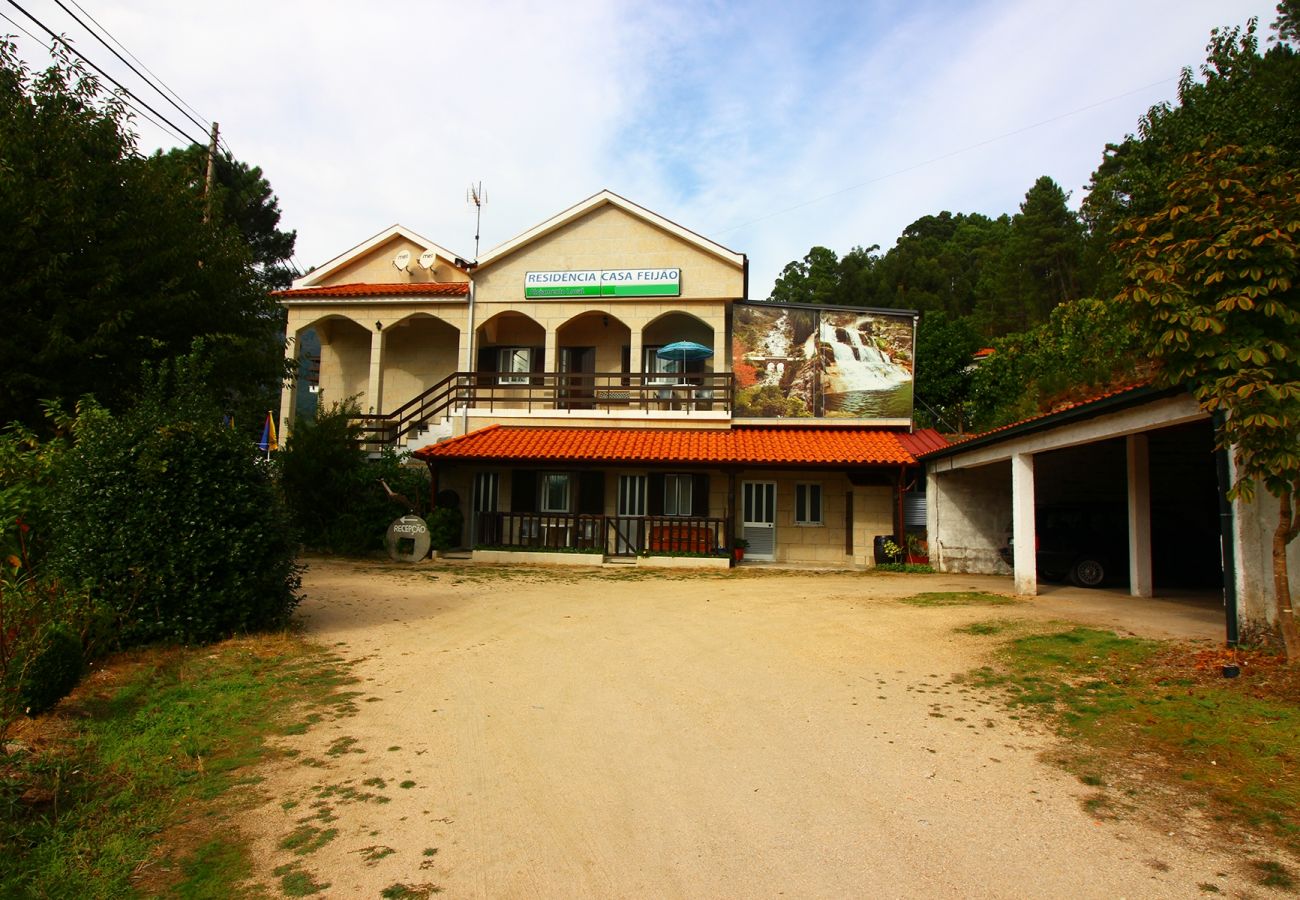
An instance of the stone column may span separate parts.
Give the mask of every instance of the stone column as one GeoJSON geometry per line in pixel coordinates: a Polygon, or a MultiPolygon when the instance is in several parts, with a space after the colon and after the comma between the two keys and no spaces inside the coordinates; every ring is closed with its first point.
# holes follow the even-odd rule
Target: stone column
{"type": "Polygon", "coordinates": [[[1034,465],[1033,455],[1028,453],[1017,453],[1011,459],[1014,556],[1014,584],[1017,594],[1037,595],[1034,465]]]}
{"type": "Polygon", "coordinates": [[[1134,434],[1127,437],[1127,473],[1128,535],[1130,595],[1141,597],[1153,596],[1151,537],[1149,445],[1147,434],[1134,434]]]}
{"type": "Polygon", "coordinates": [[[278,440],[282,443],[287,440],[295,413],[298,384],[298,375],[302,362],[297,358],[298,336],[294,334],[287,337],[285,344],[285,359],[293,366],[290,370],[294,377],[282,386],[279,422],[278,440]]]}
{"type": "Polygon", "coordinates": [[[382,397],[383,371],[382,358],[384,342],[384,336],[382,330],[382,323],[376,321],[376,329],[371,335],[371,344],[369,364],[369,374],[366,401],[369,412],[376,414],[383,414],[382,397]]]}

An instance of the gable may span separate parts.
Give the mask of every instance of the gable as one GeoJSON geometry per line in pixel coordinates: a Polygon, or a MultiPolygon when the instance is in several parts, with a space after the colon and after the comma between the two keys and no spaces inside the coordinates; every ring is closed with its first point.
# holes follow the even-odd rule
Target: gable
{"type": "Polygon", "coordinates": [[[671,230],[613,203],[602,203],[585,210],[582,214],[513,246],[507,254],[495,251],[486,255],[475,276],[480,298],[491,303],[522,299],[526,272],[563,272],[618,269],[681,269],[681,298],[739,298],[744,296],[744,257],[724,258],[709,250],[709,243],[671,230]]]}

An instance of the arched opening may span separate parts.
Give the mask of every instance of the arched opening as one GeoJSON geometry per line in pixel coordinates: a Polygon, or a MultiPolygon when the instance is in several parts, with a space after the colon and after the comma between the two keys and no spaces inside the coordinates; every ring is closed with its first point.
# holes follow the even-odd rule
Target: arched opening
{"type": "Polygon", "coordinates": [[[594,404],[596,387],[607,387],[607,379],[598,379],[595,373],[626,373],[630,368],[631,330],[626,324],[605,312],[589,311],[576,316],[560,326],[557,331],[558,351],[557,359],[558,371],[565,374],[560,380],[558,402],[566,408],[591,408],[594,404]]]}
{"type": "MultiPolygon", "coordinates": [[[[314,330],[319,341],[319,390],[317,396],[318,403],[338,403],[355,397],[358,405],[364,412],[370,405],[366,396],[370,366],[371,344],[371,330],[343,316],[325,316],[306,327],[314,330]]],[[[299,329],[299,335],[308,329],[299,329]]]]}
{"type": "Polygon", "coordinates": [[[665,376],[713,372],[717,350],[714,329],[702,320],[691,314],[677,311],[666,313],[647,324],[642,331],[642,347],[641,372],[661,374],[665,376]],[[657,354],[664,346],[681,341],[690,341],[715,350],[715,356],[702,359],[690,359],[662,358],[657,354]]]}
{"type": "Polygon", "coordinates": [[[386,407],[392,409],[420,395],[456,371],[458,366],[460,335],[459,329],[436,317],[423,313],[415,313],[384,328],[383,379],[383,395],[386,407]]]}
{"type": "Polygon", "coordinates": [[[477,357],[475,364],[479,385],[527,386],[532,382],[531,374],[545,372],[545,328],[531,318],[518,312],[508,311],[497,314],[486,321],[476,330],[477,357]]]}

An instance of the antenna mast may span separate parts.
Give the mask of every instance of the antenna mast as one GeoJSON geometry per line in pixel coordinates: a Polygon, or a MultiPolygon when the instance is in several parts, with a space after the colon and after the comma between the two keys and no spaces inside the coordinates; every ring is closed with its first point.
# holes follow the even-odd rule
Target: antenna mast
{"type": "Polygon", "coordinates": [[[487,201],[480,182],[476,185],[471,185],[467,192],[467,202],[471,203],[476,207],[475,242],[474,262],[477,263],[479,251],[481,217],[482,205],[487,201]]]}

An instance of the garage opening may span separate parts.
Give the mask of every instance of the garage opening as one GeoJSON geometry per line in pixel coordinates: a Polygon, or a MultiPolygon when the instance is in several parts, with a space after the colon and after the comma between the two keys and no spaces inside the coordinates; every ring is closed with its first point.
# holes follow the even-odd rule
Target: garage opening
{"type": "MultiPolygon", "coordinates": [[[[1038,578],[1049,581],[1072,581],[1089,586],[1127,587],[1129,579],[1128,548],[1126,440],[1118,438],[1036,455],[1035,464],[1035,513],[1038,542],[1038,578]]],[[[1153,586],[1157,592],[1168,589],[1221,590],[1223,584],[1213,432],[1211,422],[1204,421],[1145,432],[1149,442],[1153,586]]]]}

